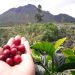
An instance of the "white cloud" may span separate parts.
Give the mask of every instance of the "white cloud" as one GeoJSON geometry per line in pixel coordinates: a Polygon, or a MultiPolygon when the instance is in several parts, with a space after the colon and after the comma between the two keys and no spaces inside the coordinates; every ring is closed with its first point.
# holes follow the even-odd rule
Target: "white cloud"
{"type": "Polygon", "coordinates": [[[58,5],[57,3],[56,7],[54,7],[54,10],[51,10],[53,14],[56,14],[54,15],[61,13],[67,14],[71,16],[75,17],[75,8],[74,10],[75,4],[75,0],[65,0],[61,1],[58,5]]]}
{"type": "Polygon", "coordinates": [[[63,7],[68,5],[75,4],[75,0],[61,0],[60,4],[58,4],[58,7],[63,7]]]}
{"type": "Polygon", "coordinates": [[[75,8],[74,10],[75,4],[71,4],[69,5],[68,5],[64,7],[63,6],[61,10],[61,7],[60,10],[58,12],[67,14],[71,16],[75,17],[75,8]]]}
{"type": "Polygon", "coordinates": [[[75,17],[75,9],[74,11],[75,4],[75,0],[0,0],[0,13],[2,13],[9,9],[14,7],[23,6],[29,4],[33,4],[37,6],[39,4],[43,5],[42,6],[42,9],[48,11],[49,11],[53,14],[55,15],[61,13],[69,14],[70,15],[75,17]]]}

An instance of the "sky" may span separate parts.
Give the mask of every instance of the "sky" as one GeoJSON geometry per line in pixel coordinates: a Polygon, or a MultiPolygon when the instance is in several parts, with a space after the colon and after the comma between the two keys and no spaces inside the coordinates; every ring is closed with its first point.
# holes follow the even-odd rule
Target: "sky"
{"type": "Polygon", "coordinates": [[[24,6],[28,4],[32,4],[36,6],[36,7],[40,4],[42,6],[42,10],[48,11],[54,15],[57,15],[61,13],[71,15],[69,16],[75,17],[75,0],[0,0],[0,14],[1,14],[6,11],[10,9],[11,8],[16,8],[20,6],[24,6]]]}

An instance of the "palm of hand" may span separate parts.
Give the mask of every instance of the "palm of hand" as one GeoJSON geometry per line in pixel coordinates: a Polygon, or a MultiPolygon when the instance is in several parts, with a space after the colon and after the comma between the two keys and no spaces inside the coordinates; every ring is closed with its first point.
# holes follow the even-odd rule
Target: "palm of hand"
{"type": "MultiPolygon", "coordinates": [[[[22,54],[21,57],[22,57],[22,61],[19,65],[15,65],[14,67],[9,66],[9,65],[2,61],[0,61],[0,75],[35,75],[34,65],[30,52],[28,40],[27,42],[24,37],[22,39],[21,37],[21,42],[25,45],[27,52],[26,50],[26,54],[22,54]]],[[[9,46],[10,44],[11,46],[13,39],[10,39],[8,42],[9,46]]]]}

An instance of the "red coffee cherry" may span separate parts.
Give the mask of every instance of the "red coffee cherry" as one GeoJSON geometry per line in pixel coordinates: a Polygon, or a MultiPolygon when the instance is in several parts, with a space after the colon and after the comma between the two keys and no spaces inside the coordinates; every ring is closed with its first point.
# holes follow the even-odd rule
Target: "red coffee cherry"
{"type": "Polygon", "coordinates": [[[18,46],[18,50],[23,53],[25,53],[25,49],[24,44],[23,46],[22,44],[18,46]]]}
{"type": "Polygon", "coordinates": [[[11,66],[13,66],[14,65],[13,60],[12,58],[7,58],[6,61],[6,63],[10,65],[11,66]]]}
{"type": "Polygon", "coordinates": [[[21,39],[19,38],[15,38],[14,44],[17,46],[21,44],[21,39]]]}
{"type": "Polygon", "coordinates": [[[16,55],[17,53],[17,48],[11,48],[10,52],[12,55],[16,55]]]}
{"type": "Polygon", "coordinates": [[[20,55],[15,55],[14,58],[14,62],[17,64],[19,64],[22,60],[20,55]]]}
{"type": "Polygon", "coordinates": [[[10,49],[10,46],[6,44],[6,45],[3,46],[4,51],[6,49],[10,49]]]}
{"type": "Polygon", "coordinates": [[[17,65],[17,64],[21,63],[22,60],[21,55],[26,52],[25,47],[22,43],[21,45],[21,38],[15,38],[12,45],[10,46],[6,44],[3,46],[0,52],[0,60],[4,61],[5,62],[11,66],[17,65]]]}
{"type": "Polygon", "coordinates": [[[18,47],[14,44],[13,43],[10,47],[12,50],[12,48],[16,48],[18,47]]]}
{"type": "Polygon", "coordinates": [[[2,54],[3,54],[5,58],[9,57],[10,53],[10,50],[9,49],[5,49],[2,54]]]}

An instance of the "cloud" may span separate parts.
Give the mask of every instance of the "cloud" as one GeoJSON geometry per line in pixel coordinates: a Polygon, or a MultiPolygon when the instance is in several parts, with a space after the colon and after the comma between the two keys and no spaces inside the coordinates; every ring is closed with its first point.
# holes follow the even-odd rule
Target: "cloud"
{"type": "Polygon", "coordinates": [[[75,0],[60,0],[61,2],[56,6],[59,7],[63,7],[73,4],[75,4],[75,0]]]}
{"type": "Polygon", "coordinates": [[[75,0],[0,0],[0,13],[2,13],[6,11],[11,8],[22,6],[29,4],[33,4],[37,6],[39,5],[37,4],[41,4],[42,5],[42,9],[48,11],[53,14],[56,15],[60,13],[63,13],[71,15],[75,17],[75,9],[74,11],[75,4],[75,0]]]}

